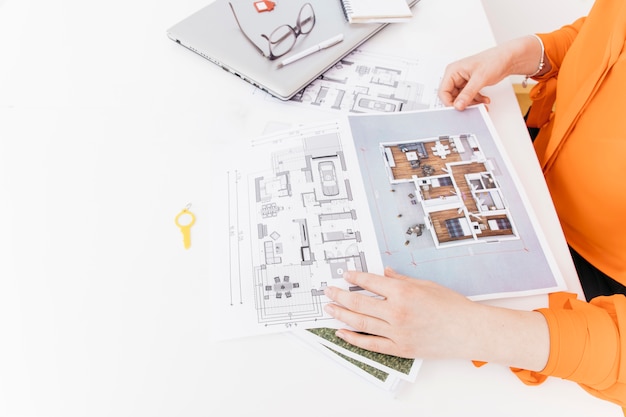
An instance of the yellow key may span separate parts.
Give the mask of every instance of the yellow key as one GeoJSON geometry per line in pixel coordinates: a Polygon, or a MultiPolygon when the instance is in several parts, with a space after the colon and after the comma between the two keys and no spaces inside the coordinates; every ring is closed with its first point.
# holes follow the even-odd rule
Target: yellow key
{"type": "Polygon", "coordinates": [[[176,224],[180,229],[183,235],[183,241],[185,249],[189,249],[191,245],[191,228],[195,222],[195,215],[186,208],[185,208],[176,216],[175,221],[176,224]],[[184,225],[180,222],[182,217],[189,218],[189,221],[183,220],[184,225]]]}

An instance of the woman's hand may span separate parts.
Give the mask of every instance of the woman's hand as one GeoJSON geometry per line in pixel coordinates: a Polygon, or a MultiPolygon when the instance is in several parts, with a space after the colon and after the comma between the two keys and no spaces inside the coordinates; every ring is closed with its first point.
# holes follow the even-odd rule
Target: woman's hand
{"type": "Polygon", "coordinates": [[[479,92],[486,86],[495,84],[508,75],[509,63],[508,65],[509,55],[503,47],[496,47],[449,64],[445,70],[439,90],[439,98],[447,106],[453,106],[458,110],[464,110],[467,106],[475,104],[490,104],[490,99],[479,92]]]}
{"type": "MultiPolygon", "coordinates": [[[[540,44],[533,35],[512,40],[495,47],[452,63],[445,70],[439,90],[439,98],[447,106],[453,106],[459,110],[464,110],[467,106],[480,103],[489,104],[490,99],[479,92],[485,87],[496,84],[506,77],[513,74],[532,74],[536,72],[541,58],[542,49],[540,44]]],[[[549,62],[544,58],[546,62],[541,74],[547,72],[550,68],[549,62]]]]}
{"type": "Polygon", "coordinates": [[[388,268],[385,272],[385,277],[367,273],[351,272],[344,277],[349,282],[383,297],[382,299],[352,292],[344,291],[334,287],[327,288],[326,295],[338,304],[327,306],[327,310],[332,316],[365,334],[344,330],[339,330],[337,335],[348,342],[369,350],[405,357],[425,357],[448,356],[454,353],[449,349],[468,342],[468,334],[473,326],[480,325],[480,322],[465,323],[455,317],[471,320],[474,310],[478,311],[480,307],[458,293],[432,282],[403,276],[388,268]]]}
{"type": "Polygon", "coordinates": [[[343,277],[350,283],[381,296],[380,298],[343,290],[335,287],[328,287],[324,293],[336,304],[327,304],[326,312],[356,330],[339,329],[336,335],[349,343],[365,349],[397,356],[415,358],[459,358],[492,361],[533,370],[541,370],[546,363],[549,349],[549,337],[545,320],[540,313],[511,310],[492,307],[474,302],[447,288],[432,282],[403,276],[387,268],[384,276],[361,272],[349,272],[343,277]]]}

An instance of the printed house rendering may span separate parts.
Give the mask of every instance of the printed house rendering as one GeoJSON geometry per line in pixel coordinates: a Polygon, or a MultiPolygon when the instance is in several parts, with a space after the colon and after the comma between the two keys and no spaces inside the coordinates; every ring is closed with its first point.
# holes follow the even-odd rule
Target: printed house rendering
{"type": "Polygon", "coordinates": [[[420,234],[424,228],[429,231],[437,247],[477,243],[488,240],[519,239],[512,218],[493,171],[491,163],[484,155],[476,136],[472,134],[462,134],[457,136],[441,136],[432,138],[394,142],[380,143],[380,149],[390,184],[398,192],[405,192],[407,197],[415,208],[415,213],[423,212],[423,222],[407,227],[407,237],[415,233],[420,234]]]}

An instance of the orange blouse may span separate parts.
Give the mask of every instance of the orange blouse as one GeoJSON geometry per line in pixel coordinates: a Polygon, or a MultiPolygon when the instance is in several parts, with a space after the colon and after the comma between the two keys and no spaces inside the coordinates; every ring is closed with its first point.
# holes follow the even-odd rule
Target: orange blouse
{"type": "MultiPolygon", "coordinates": [[[[535,142],[535,148],[568,243],[582,256],[603,272],[626,286],[626,0],[597,0],[588,16],[554,32],[540,35],[552,67],[549,73],[537,78],[538,83],[531,93],[534,103],[528,124],[542,128],[535,142]]],[[[521,379],[530,384],[542,382],[546,376],[556,376],[577,382],[594,395],[626,406],[626,363],[623,367],[620,359],[626,359],[626,297],[622,295],[596,298],[589,303],[575,299],[574,295],[559,293],[550,295],[550,308],[538,310],[546,317],[550,331],[550,354],[547,366],[540,372],[514,370],[521,379]]]]}

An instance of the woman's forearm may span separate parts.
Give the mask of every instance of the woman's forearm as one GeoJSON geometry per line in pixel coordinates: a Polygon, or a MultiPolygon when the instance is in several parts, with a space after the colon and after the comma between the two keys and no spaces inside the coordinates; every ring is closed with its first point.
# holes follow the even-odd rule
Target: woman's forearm
{"type": "Polygon", "coordinates": [[[475,354],[472,359],[498,363],[509,366],[536,371],[542,370],[547,363],[550,349],[550,337],[546,320],[541,313],[532,311],[521,311],[481,305],[480,310],[475,319],[482,323],[476,327],[477,334],[473,342],[479,344],[473,347],[475,354]]]}
{"type": "Polygon", "coordinates": [[[519,38],[501,44],[498,48],[502,48],[508,52],[509,56],[509,75],[528,75],[539,76],[548,72],[551,68],[549,60],[548,60],[541,42],[539,38],[532,35],[519,38]]]}
{"type": "Polygon", "coordinates": [[[360,272],[349,272],[343,277],[349,282],[384,297],[380,299],[327,286],[325,294],[337,304],[328,304],[325,309],[329,314],[352,327],[355,331],[344,329],[338,330],[337,335],[348,342],[368,350],[404,357],[423,358],[450,358],[476,360],[499,363],[504,365],[538,371],[544,368],[548,359],[550,347],[550,339],[547,322],[540,312],[520,311],[490,306],[471,301],[460,294],[433,282],[407,277],[387,268],[384,277],[373,274],[360,272]]]}

